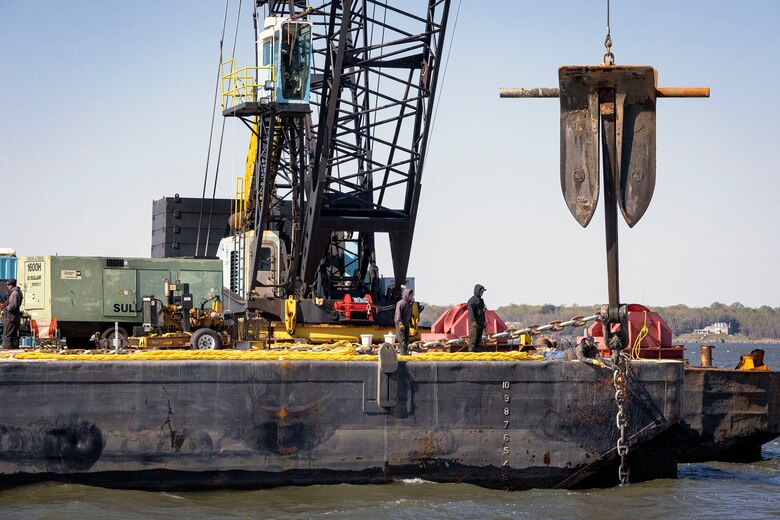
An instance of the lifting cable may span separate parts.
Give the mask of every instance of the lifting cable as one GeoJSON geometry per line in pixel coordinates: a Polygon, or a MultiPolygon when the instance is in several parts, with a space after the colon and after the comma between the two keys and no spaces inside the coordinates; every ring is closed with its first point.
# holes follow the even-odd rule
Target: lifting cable
{"type": "MultiPolygon", "coordinates": [[[[210,234],[213,216],[214,204],[215,199],[224,140],[224,135],[226,122],[226,118],[222,117],[222,121],[219,144],[215,170],[215,175],[211,199],[211,204],[207,228],[206,238],[204,248],[204,255],[207,255],[208,246],[210,238],[210,234]]],[[[235,54],[240,17],[241,12],[242,0],[239,0],[236,16],[236,21],[231,55],[231,59],[235,59],[235,54]]],[[[220,55],[220,68],[222,61],[222,55],[220,55]]],[[[203,197],[205,199],[205,189],[203,197]]],[[[200,233],[200,225],[199,230],[200,233]]]]}
{"type": "Polygon", "coordinates": [[[443,96],[444,89],[449,60],[451,55],[452,46],[454,41],[459,18],[459,16],[462,0],[459,0],[457,8],[451,36],[443,71],[441,81],[438,88],[438,96],[434,110],[428,137],[427,148],[427,154],[430,155],[431,142],[434,131],[439,105],[443,96]]]}
{"type": "Polygon", "coordinates": [[[606,36],[604,44],[605,48],[605,52],[602,57],[602,65],[614,65],[615,63],[614,55],[611,51],[612,43],[610,27],[610,0],[607,0],[607,19],[606,36]]]}
{"type": "MultiPolygon", "coordinates": [[[[200,208],[195,250],[195,257],[197,257],[199,252],[200,236],[208,176],[210,157],[212,147],[213,133],[220,82],[223,57],[223,48],[227,17],[230,0],[226,0],[222,28],[219,45],[219,57],[215,85],[212,112],[206,163],[200,208]]],[[[204,254],[207,254],[207,244],[204,254]]]]}

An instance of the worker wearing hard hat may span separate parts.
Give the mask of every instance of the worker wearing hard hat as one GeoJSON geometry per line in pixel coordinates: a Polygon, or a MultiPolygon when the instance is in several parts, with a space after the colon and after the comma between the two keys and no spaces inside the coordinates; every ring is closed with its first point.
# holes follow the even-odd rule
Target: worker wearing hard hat
{"type": "Polygon", "coordinates": [[[468,316],[470,327],[470,337],[468,347],[468,352],[475,352],[480,346],[486,323],[485,313],[486,309],[485,303],[482,296],[486,289],[481,284],[475,284],[473,296],[467,301],[468,316]]]}

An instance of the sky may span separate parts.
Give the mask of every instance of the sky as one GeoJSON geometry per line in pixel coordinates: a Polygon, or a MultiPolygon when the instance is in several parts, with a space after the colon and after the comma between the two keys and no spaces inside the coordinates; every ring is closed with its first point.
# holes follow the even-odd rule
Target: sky
{"type": "MultiPolygon", "coordinates": [[[[0,247],[13,247],[19,255],[150,256],[152,201],[168,195],[201,196],[225,2],[184,0],[119,2],[114,0],[72,1],[0,0],[0,176],[3,202],[0,223],[0,247]]],[[[492,1],[452,0],[450,53],[427,159],[409,272],[415,279],[417,300],[443,305],[466,301],[476,283],[486,286],[485,300],[490,308],[508,304],[598,305],[607,301],[606,262],[602,200],[590,225],[584,230],[567,210],[559,185],[559,105],[556,99],[499,99],[499,87],[556,87],[558,66],[600,64],[606,27],[605,0],[492,1]]],[[[714,302],[780,307],[780,241],[777,222],[780,170],[775,154],[780,138],[780,30],[780,2],[773,0],[724,1],[612,0],[611,31],[616,64],[655,66],[661,87],[711,87],[710,99],[659,99],[657,106],[657,174],[654,198],[643,219],[633,229],[620,222],[620,295],[625,304],[707,306],[714,302]]],[[[217,197],[230,197],[243,167],[249,136],[232,120],[226,127],[224,156],[217,185],[217,197]]],[[[251,19],[245,16],[239,23],[239,48],[251,48],[251,19]]],[[[381,274],[393,275],[388,250],[380,240],[378,259],[381,274]]],[[[231,46],[236,2],[229,9],[226,47],[231,46]]]]}

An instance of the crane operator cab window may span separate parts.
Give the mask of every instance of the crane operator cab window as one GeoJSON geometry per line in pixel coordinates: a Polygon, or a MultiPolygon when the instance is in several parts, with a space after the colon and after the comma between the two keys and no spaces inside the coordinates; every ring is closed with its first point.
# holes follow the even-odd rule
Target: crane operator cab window
{"type": "Polygon", "coordinates": [[[259,69],[258,84],[266,86],[259,96],[279,105],[308,105],[310,88],[310,72],[312,64],[312,23],[308,21],[290,21],[268,16],[265,22],[265,27],[259,38],[261,45],[259,49],[261,65],[259,69]]]}
{"type": "Polygon", "coordinates": [[[258,271],[271,271],[273,266],[272,265],[272,251],[270,247],[264,247],[266,246],[260,248],[259,252],[258,267],[258,271]]]}
{"type": "MultiPolygon", "coordinates": [[[[269,39],[263,43],[262,52],[262,66],[270,66],[272,58],[272,47],[271,40],[269,39]]],[[[267,79],[271,79],[270,77],[267,79]]]]}
{"type": "Polygon", "coordinates": [[[309,96],[311,52],[311,26],[307,23],[290,22],[282,24],[278,70],[278,80],[281,88],[277,87],[277,102],[300,102],[307,103],[309,96]]]}

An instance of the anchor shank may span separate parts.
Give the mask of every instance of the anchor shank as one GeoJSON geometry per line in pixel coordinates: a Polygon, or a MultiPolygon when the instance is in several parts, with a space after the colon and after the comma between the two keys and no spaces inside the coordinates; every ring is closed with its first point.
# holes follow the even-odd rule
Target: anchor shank
{"type": "MultiPolygon", "coordinates": [[[[609,324],[620,323],[619,310],[619,271],[618,248],[617,180],[619,175],[619,167],[617,147],[615,88],[601,88],[599,92],[599,102],[603,158],[603,177],[606,239],[607,267],[609,306],[608,311],[609,324]]],[[[608,325],[605,329],[605,340],[612,334],[608,325]]]]}

